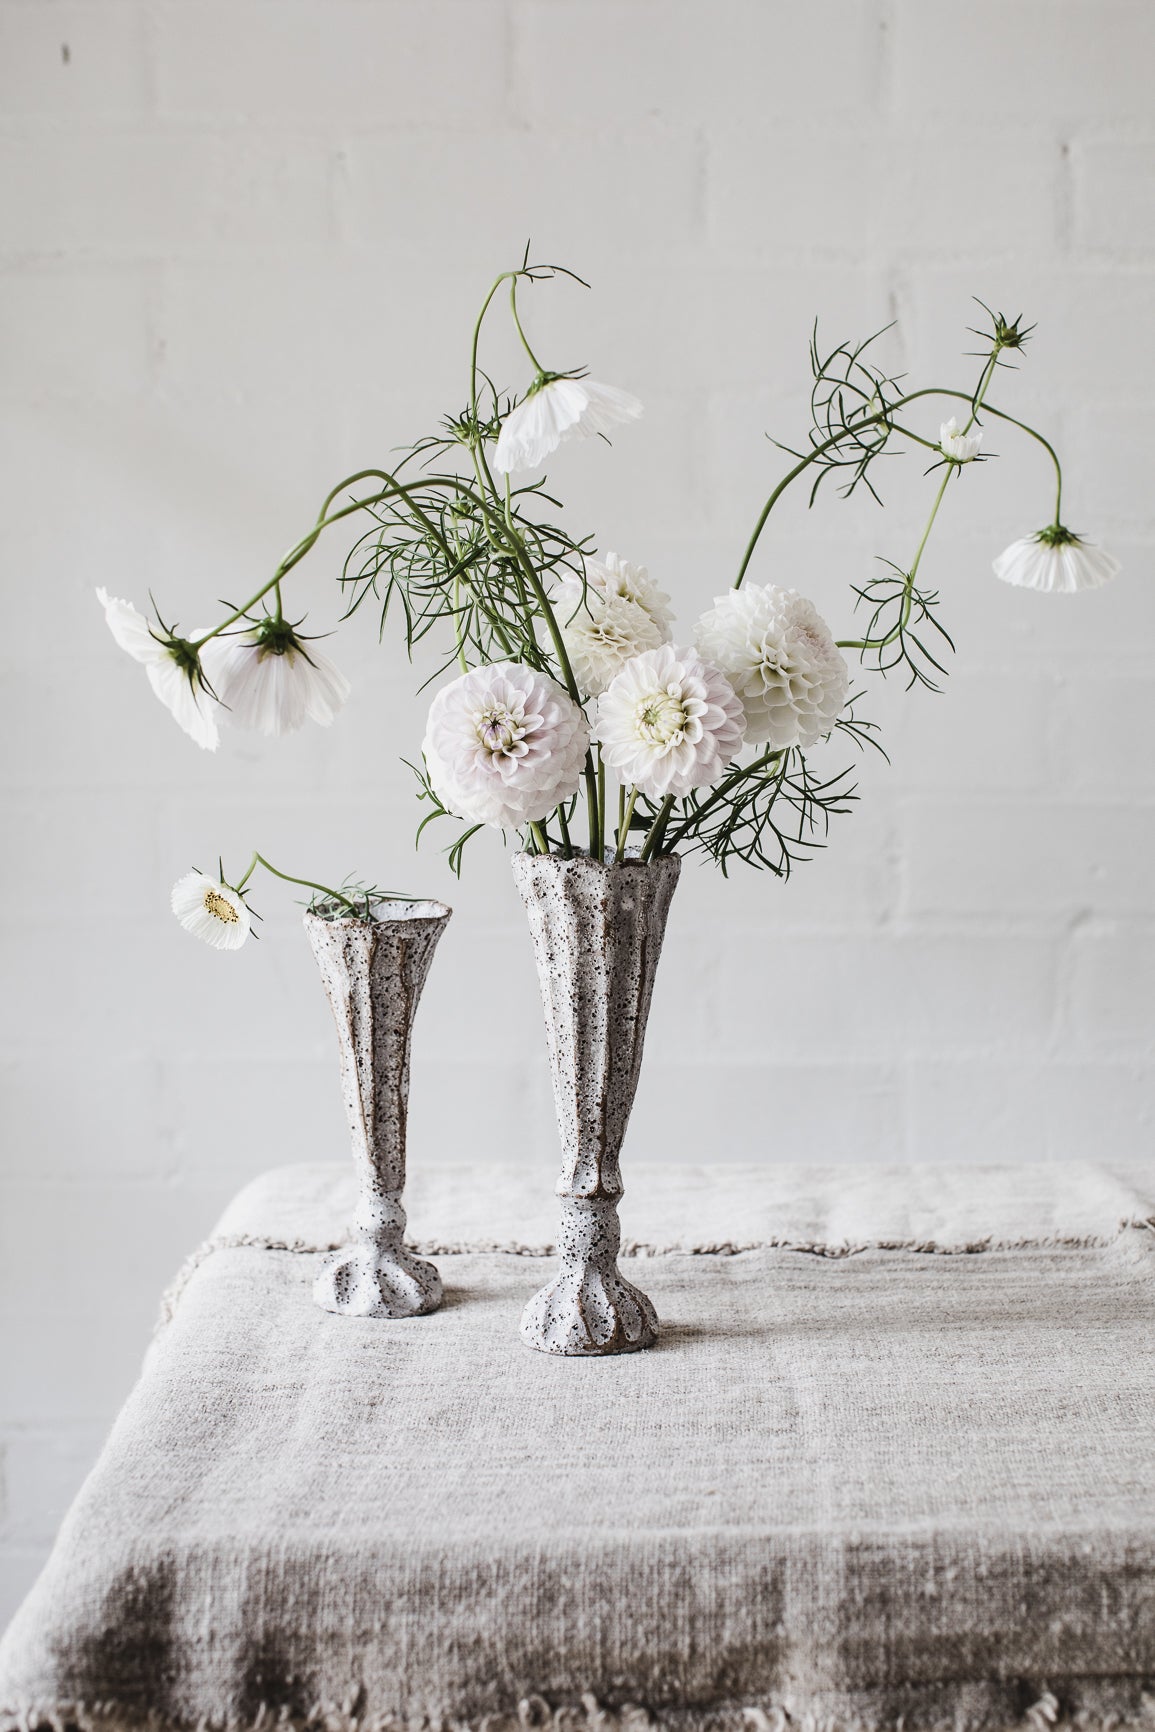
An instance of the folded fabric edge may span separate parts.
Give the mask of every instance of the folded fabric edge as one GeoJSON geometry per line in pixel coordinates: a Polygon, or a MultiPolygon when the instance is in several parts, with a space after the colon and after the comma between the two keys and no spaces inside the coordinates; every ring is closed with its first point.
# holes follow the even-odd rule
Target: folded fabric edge
{"type": "Polygon", "coordinates": [[[238,1717],[206,1715],[179,1721],[152,1712],[140,1713],[114,1702],[58,1703],[48,1708],[29,1703],[0,1708],[0,1732],[914,1732],[942,1725],[946,1713],[951,1732],[1150,1732],[1155,1718],[1155,1688],[1133,1679],[1093,1681],[1104,1698],[1099,1708],[1082,1701],[1065,1703],[1047,1687],[1037,1686],[1039,1694],[1019,1682],[977,1687],[988,1701],[966,1712],[952,1687],[920,1690],[915,1714],[894,1704],[877,1711],[864,1702],[860,1708],[845,1703],[720,1704],[657,1710],[629,1702],[617,1708],[604,1706],[593,1693],[583,1693],[579,1704],[551,1705],[538,1694],[522,1698],[514,1709],[469,1720],[454,1716],[418,1719],[364,1710],[359,1691],[342,1703],[317,1703],[304,1716],[262,1704],[254,1716],[238,1717]],[[1010,1713],[1000,1699],[1016,1697],[1027,1705],[1010,1713]]]}
{"type": "MultiPolygon", "coordinates": [[[[879,1251],[941,1256],[965,1256],[1002,1251],[1106,1248],[1117,1243],[1122,1235],[1133,1230],[1155,1231],[1155,1217],[1123,1217],[1112,1234],[1032,1236],[1012,1238],[989,1236],[970,1242],[943,1243],[933,1240],[872,1239],[850,1242],[809,1241],[773,1236],[747,1241],[706,1241],[687,1244],[656,1244],[639,1240],[622,1240],[621,1255],[626,1257],[689,1256],[730,1256],[773,1250],[838,1259],[879,1251]]],[[[184,1290],[200,1265],[218,1250],[244,1249],[312,1255],[335,1250],[349,1241],[348,1235],[322,1240],[291,1239],[251,1233],[225,1233],[211,1236],[189,1255],[162,1296],[157,1332],[171,1321],[184,1290]]],[[[415,1239],[406,1241],[417,1254],[425,1257],[498,1254],[534,1258],[552,1257],[557,1253],[554,1242],[531,1244],[509,1241],[457,1241],[415,1239]]]]}

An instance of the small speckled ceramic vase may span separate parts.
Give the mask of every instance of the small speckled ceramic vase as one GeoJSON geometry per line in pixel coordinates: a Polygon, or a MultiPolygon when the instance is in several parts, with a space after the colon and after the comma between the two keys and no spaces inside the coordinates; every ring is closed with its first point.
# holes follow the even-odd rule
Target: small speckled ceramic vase
{"type": "Polygon", "coordinates": [[[560,1272],[526,1305],[521,1324],[522,1339],[533,1349],[562,1356],[602,1356],[635,1351],[652,1345],[657,1337],[657,1317],[649,1299],[622,1276],[617,1261],[620,1244],[618,1204],[623,1192],[619,1156],[637,1085],[654,980],[670,904],[681,868],[677,857],[603,864],[586,857],[518,854],[513,861],[515,878],[527,909],[542,994],[557,1119],[564,1154],[557,1192],[561,1199],[560,1272]]]}
{"type": "Polygon", "coordinates": [[[406,1164],[406,1132],[412,1023],[434,952],[453,911],[439,902],[380,903],[372,923],[307,915],[304,922],[336,1023],[342,1084],[359,1186],[352,1241],[327,1257],[312,1289],[316,1304],[329,1311],[356,1317],[398,1319],[430,1313],[442,1302],[442,1283],[434,1265],[413,1255],[404,1244],[406,1216],[402,1201],[406,1164]]]}

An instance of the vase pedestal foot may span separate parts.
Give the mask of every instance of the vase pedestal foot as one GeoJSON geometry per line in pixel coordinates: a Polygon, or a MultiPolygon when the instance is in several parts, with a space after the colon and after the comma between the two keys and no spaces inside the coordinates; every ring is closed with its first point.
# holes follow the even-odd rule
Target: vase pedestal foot
{"type": "Polygon", "coordinates": [[[616,1198],[566,1198],[561,1199],[562,1216],[558,1250],[562,1266],[558,1274],[530,1300],[522,1315],[521,1338],[532,1349],[560,1356],[579,1357],[608,1356],[650,1348],[657,1341],[658,1321],[651,1300],[623,1277],[616,1263],[621,1240],[616,1198]]]}
{"type": "Polygon", "coordinates": [[[444,1296],[440,1277],[435,1265],[414,1255],[404,1244],[406,1216],[398,1193],[385,1193],[367,1202],[359,1202],[354,1218],[354,1242],[328,1254],[313,1287],[313,1298],[321,1308],[345,1316],[393,1320],[429,1314],[438,1308],[444,1296]]]}

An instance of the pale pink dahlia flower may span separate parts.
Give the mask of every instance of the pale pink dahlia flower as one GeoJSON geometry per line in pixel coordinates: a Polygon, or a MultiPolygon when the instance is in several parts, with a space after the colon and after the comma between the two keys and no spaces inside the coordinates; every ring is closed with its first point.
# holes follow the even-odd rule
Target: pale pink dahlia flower
{"type": "Polygon", "coordinates": [[[578,792],[591,734],[584,712],[555,681],[523,664],[505,662],[470,670],[439,691],[430,708],[423,750],[431,785],[448,810],[469,821],[514,829],[541,819],[578,792]]]}
{"type": "Polygon", "coordinates": [[[595,732],[606,760],[624,784],[635,785],[652,799],[683,795],[716,779],[739,750],[744,736],[742,707],[726,677],[692,650],[663,645],[635,657],[618,674],[598,702],[595,732]]]}

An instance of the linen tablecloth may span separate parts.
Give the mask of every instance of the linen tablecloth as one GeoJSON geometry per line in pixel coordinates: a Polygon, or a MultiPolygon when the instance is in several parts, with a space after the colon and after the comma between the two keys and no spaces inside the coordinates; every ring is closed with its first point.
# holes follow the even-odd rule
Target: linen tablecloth
{"type": "Polygon", "coordinates": [[[663,1336],[652,1352],[603,1361],[565,1361],[527,1352],[516,1335],[521,1306],[543,1279],[556,1217],[543,1170],[416,1169],[408,1192],[413,1242],[440,1259],[447,1301],[435,1316],[392,1323],[332,1317],[310,1301],[318,1250],[340,1241],[353,1203],[352,1175],[336,1165],[281,1169],[247,1188],[173,1286],[140,1380],[67,1520],[45,1571],[0,1646],[0,1726],[248,1728],[276,1722],[334,1728],[511,1725],[788,1728],[1146,1726],[1155,1718],[1155,1175],[1153,1166],[633,1168],[622,1213],[631,1277],[656,1301],[663,1336]]]}

